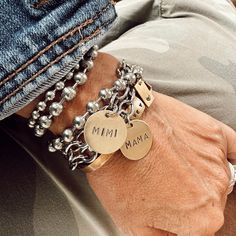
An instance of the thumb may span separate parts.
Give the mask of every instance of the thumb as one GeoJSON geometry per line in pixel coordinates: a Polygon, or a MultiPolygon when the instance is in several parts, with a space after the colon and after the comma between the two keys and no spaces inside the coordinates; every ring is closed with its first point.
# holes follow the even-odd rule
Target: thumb
{"type": "Polygon", "coordinates": [[[227,145],[227,157],[230,162],[235,165],[236,165],[236,133],[233,129],[226,125],[222,123],[221,124],[221,125],[223,129],[224,133],[226,137],[227,145]]]}

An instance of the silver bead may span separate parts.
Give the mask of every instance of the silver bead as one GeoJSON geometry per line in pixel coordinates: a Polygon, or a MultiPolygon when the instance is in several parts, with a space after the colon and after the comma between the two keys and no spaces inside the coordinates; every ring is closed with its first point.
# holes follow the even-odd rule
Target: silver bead
{"type": "Polygon", "coordinates": [[[73,72],[69,72],[66,76],[66,79],[69,80],[73,78],[74,73],[73,72]]]}
{"type": "Polygon", "coordinates": [[[37,107],[39,111],[44,111],[46,107],[46,103],[42,101],[38,103],[37,107]]]}
{"type": "Polygon", "coordinates": [[[61,113],[63,109],[63,106],[59,103],[55,102],[51,104],[49,108],[49,111],[52,116],[59,116],[61,113]]]}
{"type": "Polygon", "coordinates": [[[34,128],[34,127],[36,123],[37,122],[33,119],[30,119],[28,123],[28,127],[33,128],[34,128]]]}
{"type": "Polygon", "coordinates": [[[83,127],[85,123],[85,118],[82,116],[76,116],[74,119],[73,123],[75,128],[79,130],[79,129],[83,128],[83,127]]]}
{"type": "Polygon", "coordinates": [[[65,129],[62,135],[64,141],[68,143],[72,141],[74,137],[73,135],[73,131],[70,129],[65,129]]]}
{"type": "Polygon", "coordinates": [[[56,138],[58,139],[54,139],[52,143],[52,146],[57,150],[61,150],[63,146],[63,145],[60,138],[56,138]]]}
{"type": "Polygon", "coordinates": [[[84,73],[80,72],[76,74],[75,73],[74,78],[75,82],[79,85],[82,85],[86,83],[87,79],[87,75],[84,73]]]}
{"type": "Polygon", "coordinates": [[[33,111],[32,114],[32,118],[36,120],[40,117],[40,115],[38,111],[33,111]]]}
{"type": "Polygon", "coordinates": [[[136,78],[140,79],[141,77],[142,79],[143,69],[143,68],[139,66],[135,66],[132,72],[133,72],[134,75],[135,73],[136,78]]]}
{"type": "Polygon", "coordinates": [[[91,54],[91,57],[94,61],[95,57],[96,59],[98,55],[98,51],[94,50],[93,50],[91,54]]]}
{"type": "Polygon", "coordinates": [[[98,103],[93,101],[89,102],[88,101],[87,107],[87,111],[90,113],[94,113],[98,111],[99,109],[100,108],[98,103]]]}
{"type": "Polygon", "coordinates": [[[66,99],[68,101],[72,100],[76,95],[76,90],[74,88],[70,87],[65,87],[62,92],[62,97],[66,99]]]}
{"type": "Polygon", "coordinates": [[[50,143],[48,147],[49,152],[56,152],[56,149],[54,148],[52,143],[50,143]]]}
{"type": "Polygon", "coordinates": [[[112,91],[109,89],[102,89],[101,91],[100,89],[99,95],[103,100],[110,99],[112,96],[112,91]]]}
{"type": "Polygon", "coordinates": [[[127,86],[126,82],[124,80],[120,79],[116,80],[114,84],[116,89],[119,91],[125,90],[127,86]]]}
{"type": "Polygon", "coordinates": [[[76,64],[74,68],[75,70],[79,70],[80,68],[80,64],[76,64]]]}
{"type": "Polygon", "coordinates": [[[60,81],[58,82],[57,82],[55,86],[56,90],[58,90],[58,91],[63,89],[65,86],[64,82],[60,81]]]}
{"type": "Polygon", "coordinates": [[[35,136],[40,137],[42,137],[44,135],[45,131],[44,129],[40,128],[40,127],[38,124],[35,128],[35,136]]]}
{"type": "Polygon", "coordinates": [[[132,73],[128,73],[124,75],[123,79],[124,79],[130,84],[135,84],[137,80],[135,75],[132,73]]]}
{"type": "Polygon", "coordinates": [[[46,99],[50,101],[52,101],[55,97],[55,92],[51,91],[48,91],[46,94],[46,99]]]}
{"type": "Polygon", "coordinates": [[[93,48],[93,50],[98,51],[99,50],[99,46],[98,45],[94,45],[93,48]]]}
{"type": "Polygon", "coordinates": [[[83,63],[83,65],[88,71],[92,69],[94,65],[94,62],[91,60],[87,60],[89,61],[83,61],[82,65],[83,63]]]}
{"type": "Polygon", "coordinates": [[[41,127],[42,127],[46,129],[47,129],[51,126],[52,120],[50,119],[46,116],[42,116],[42,118],[41,116],[39,120],[41,127]]]}

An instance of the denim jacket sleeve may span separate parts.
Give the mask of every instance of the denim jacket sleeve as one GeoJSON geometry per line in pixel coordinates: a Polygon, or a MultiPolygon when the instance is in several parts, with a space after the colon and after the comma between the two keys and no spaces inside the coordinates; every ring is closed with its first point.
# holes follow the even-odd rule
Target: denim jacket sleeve
{"type": "Polygon", "coordinates": [[[0,99],[0,120],[1,120],[19,110],[62,78],[75,64],[88,49],[93,46],[100,37],[104,33],[110,28],[116,17],[113,0],[21,0],[17,1],[7,0],[1,0],[0,3],[0,99]]]}

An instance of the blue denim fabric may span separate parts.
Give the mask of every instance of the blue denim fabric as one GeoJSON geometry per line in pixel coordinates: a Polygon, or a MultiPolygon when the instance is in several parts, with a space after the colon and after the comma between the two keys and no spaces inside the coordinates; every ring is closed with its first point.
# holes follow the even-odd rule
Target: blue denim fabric
{"type": "Polygon", "coordinates": [[[0,120],[16,112],[46,90],[63,77],[80,59],[83,54],[96,43],[100,36],[110,28],[116,17],[114,6],[112,0],[6,0],[1,0],[0,3],[0,93],[0,120]]]}

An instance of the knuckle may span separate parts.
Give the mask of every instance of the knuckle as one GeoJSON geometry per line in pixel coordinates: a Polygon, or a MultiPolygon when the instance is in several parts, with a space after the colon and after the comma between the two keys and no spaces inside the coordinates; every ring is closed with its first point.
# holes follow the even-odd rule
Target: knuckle
{"type": "Polygon", "coordinates": [[[215,140],[221,143],[225,136],[224,137],[224,132],[222,127],[218,124],[215,122],[213,122],[211,126],[212,131],[211,129],[212,134],[214,134],[215,140]]]}
{"type": "Polygon", "coordinates": [[[211,218],[211,216],[208,217],[209,219],[208,225],[205,226],[206,235],[212,235],[214,234],[223,226],[224,222],[224,215],[222,211],[220,210],[216,210],[215,212],[214,210],[214,214],[211,218]]]}

